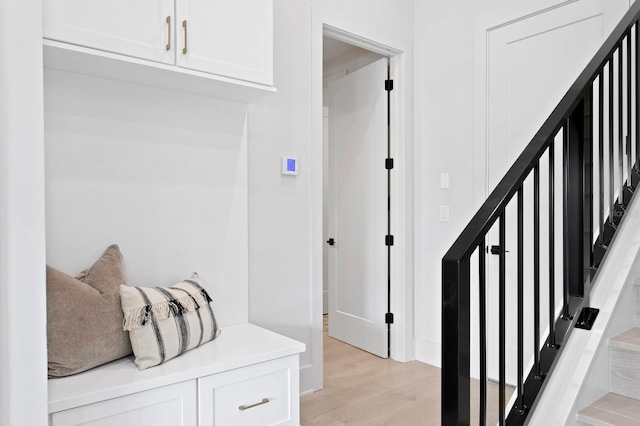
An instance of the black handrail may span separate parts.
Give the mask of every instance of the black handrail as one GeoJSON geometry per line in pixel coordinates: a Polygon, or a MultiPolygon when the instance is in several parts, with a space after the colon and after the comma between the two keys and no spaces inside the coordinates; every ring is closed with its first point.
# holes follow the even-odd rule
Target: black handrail
{"type": "Polygon", "coordinates": [[[479,253],[480,392],[479,423],[486,423],[486,356],[485,255],[487,233],[498,223],[500,240],[499,249],[499,321],[499,412],[504,413],[505,395],[504,349],[505,331],[505,224],[507,207],[517,194],[518,203],[518,276],[517,283],[518,305],[518,372],[515,404],[508,416],[500,415],[499,424],[522,424],[537,398],[546,376],[550,373],[564,341],[575,323],[589,293],[592,277],[602,260],[639,181],[638,160],[640,148],[640,2],[636,0],[622,19],[553,111],[444,256],[442,262],[442,425],[469,424],[471,408],[470,388],[471,284],[471,255],[479,253]],[[523,184],[534,173],[534,262],[535,344],[534,367],[526,378],[522,370],[522,273],[523,269],[522,244],[523,184]],[[539,352],[539,240],[539,167],[541,159],[546,153],[549,159],[549,335],[539,352]],[[556,178],[553,172],[555,138],[562,131],[562,151],[555,150],[555,155],[562,154],[563,164],[563,262],[564,274],[562,311],[559,317],[555,315],[554,284],[555,258],[554,192],[556,178]],[[598,169],[593,168],[594,126],[598,123],[598,169]],[[608,73],[608,117],[603,115],[605,69],[608,73]],[[603,128],[606,119],[609,123],[609,153],[605,153],[603,128]],[[618,168],[614,164],[614,124],[618,129],[618,168]],[[632,108],[635,113],[635,161],[632,160],[632,108]],[[618,69],[617,107],[614,103],[614,63],[618,69]],[[627,141],[623,144],[624,135],[623,116],[625,104],[627,115],[627,141]],[[599,234],[595,235],[592,213],[597,206],[599,215],[596,221],[599,234]],[[599,196],[594,201],[593,188],[597,169],[599,196]],[[626,98],[623,89],[623,64],[626,59],[626,98]],[[594,117],[594,87],[598,98],[598,114],[594,117]],[[605,203],[605,176],[609,184],[609,202],[605,203]],[[619,197],[614,199],[614,180],[619,182],[619,197]],[[604,170],[604,155],[609,158],[608,177],[604,170]],[[632,103],[632,84],[635,84],[635,103],[632,103]],[[635,75],[632,75],[631,59],[635,59],[635,75]],[[618,112],[618,123],[613,122],[616,107],[618,112]],[[609,217],[605,219],[605,206],[609,208],[609,217]],[[625,173],[624,156],[628,159],[625,173]]]}

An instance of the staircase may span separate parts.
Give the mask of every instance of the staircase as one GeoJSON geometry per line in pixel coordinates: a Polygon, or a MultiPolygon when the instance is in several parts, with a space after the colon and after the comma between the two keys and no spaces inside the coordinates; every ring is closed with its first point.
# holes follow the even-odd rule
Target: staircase
{"type": "MultiPolygon", "coordinates": [[[[611,293],[613,283],[604,276],[618,260],[614,255],[623,240],[640,230],[640,223],[630,229],[627,225],[640,215],[633,212],[640,186],[640,0],[635,2],[453,244],[442,260],[442,344],[441,409],[442,425],[468,425],[477,411],[480,425],[486,424],[488,409],[498,407],[498,425],[565,424],[576,422],[576,414],[556,422],[534,420],[539,414],[573,409],[577,401],[558,402],[579,387],[566,381],[566,374],[586,373],[586,363],[568,363],[569,357],[594,352],[594,345],[576,353],[574,342],[588,340],[597,308],[611,314],[611,306],[598,304],[598,293],[611,293]],[[487,385],[490,376],[497,380],[497,402],[488,398],[487,385]],[[472,378],[479,377],[478,396],[472,395],[472,378]],[[512,401],[507,401],[508,384],[515,385],[512,401]]],[[[593,425],[628,424],[640,425],[640,329],[633,329],[610,340],[612,393],[581,411],[578,418],[580,422],[593,425]]],[[[603,337],[601,331],[590,336],[603,337]]],[[[628,254],[636,257],[637,248],[628,254]]]]}
{"type": "MultiPolygon", "coordinates": [[[[577,419],[584,425],[592,425],[596,426],[609,425],[613,426],[640,425],[640,327],[635,327],[609,339],[610,357],[610,385],[611,391],[580,411],[577,419]]],[[[635,281],[636,313],[636,324],[640,324],[640,278],[635,281]]]]}

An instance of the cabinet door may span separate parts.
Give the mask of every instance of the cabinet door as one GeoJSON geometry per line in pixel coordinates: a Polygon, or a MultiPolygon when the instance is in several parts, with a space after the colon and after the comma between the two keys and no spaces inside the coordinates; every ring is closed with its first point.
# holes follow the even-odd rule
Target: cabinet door
{"type": "Polygon", "coordinates": [[[173,37],[174,25],[173,19],[174,11],[174,0],[169,0],[45,0],[43,4],[43,34],[45,38],[121,54],[165,63],[174,64],[174,51],[173,40],[167,50],[169,36],[173,37]],[[171,17],[171,22],[167,22],[167,17],[171,17]]]}
{"type": "Polygon", "coordinates": [[[138,425],[169,426],[197,426],[197,411],[196,380],[184,382],[95,403],[51,414],[50,426],[74,426],[78,425],[91,426],[138,425]]]}
{"type": "Polygon", "coordinates": [[[199,417],[199,424],[210,426],[268,426],[280,425],[295,426],[299,425],[299,384],[298,355],[295,355],[237,369],[198,379],[199,417]]]}
{"type": "Polygon", "coordinates": [[[271,86],[273,82],[273,7],[272,0],[176,0],[176,21],[178,47],[176,54],[176,64],[183,67],[271,86]]]}

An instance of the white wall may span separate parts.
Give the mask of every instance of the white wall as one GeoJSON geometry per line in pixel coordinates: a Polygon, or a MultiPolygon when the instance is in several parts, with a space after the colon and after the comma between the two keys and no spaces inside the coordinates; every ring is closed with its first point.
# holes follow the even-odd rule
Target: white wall
{"type": "Polygon", "coordinates": [[[93,263],[109,244],[119,244],[124,256],[130,285],[156,286],[172,284],[197,272],[211,295],[216,316],[222,326],[246,322],[248,318],[247,203],[247,167],[246,104],[226,101],[92,77],[57,70],[45,69],[46,215],[47,263],[70,274],[75,274],[93,263]]]}
{"type": "MultiPolygon", "coordinates": [[[[534,77],[523,86],[512,86],[522,82],[521,64],[513,63],[517,56],[512,54],[504,64],[490,61],[500,49],[513,53],[512,39],[502,37],[500,46],[491,36],[500,35],[507,26],[517,27],[529,18],[536,17],[546,25],[544,14],[562,8],[589,9],[585,14],[593,18],[601,32],[598,36],[602,41],[617,22],[628,5],[627,0],[611,1],[578,0],[574,1],[548,0],[525,1],[495,0],[472,1],[464,0],[460,2],[416,2],[415,21],[415,161],[415,318],[416,358],[440,366],[441,318],[441,259],[485,198],[486,138],[486,123],[493,118],[510,137],[509,142],[519,136],[526,141],[536,129],[526,129],[521,132],[510,122],[491,115],[494,111],[486,109],[497,84],[488,84],[487,74],[501,67],[506,72],[520,69],[520,74],[511,74],[497,83],[510,93],[525,92],[533,87],[535,93],[541,93],[548,88],[534,77]],[[439,219],[439,205],[450,205],[450,222],[442,223],[439,219]],[[443,171],[450,174],[450,189],[440,190],[440,175],[443,171]],[[607,8],[615,9],[616,13],[599,14],[607,8]]],[[[566,46],[564,50],[581,51],[586,59],[594,54],[600,43],[589,42],[566,46]]],[[[553,69],[554,77],[573,82],[579,70],[553,69]]],[[[551,111],[540,108],[528,116],[529,122],[541,124],[551,111]]],[[[516,108],[524,103],[507,104],[497,102],[503,108],[516,108]]],[[[563,93],[552,93],[551,98],[559,99],[563,93]]],[[[511,109],[509,118],[519,115],[511,109]]],[[[566,42],[566,38],[560,38],[557,43],[566,42]]]]}
{"type": "MultiPolygon", "coordinates": [[[[322,24],[326,23],[409,53],[413,39],[413,1],[360,0],[347,2],[335,0],[281,0],[274,3],[275,84],[279,92],[249,105],[249,225],[250,321],[303,341],[308,348],[301,358],[301,388],[302,392],[320,388],[322,379],[321,337],[322,303],[322,100],[322,24]],[[281,176],[279,170],[280,158],[283,154],[300,158],[300,173],[297,177],[281,176]]],[[[411,78],[400,83],[409,87],[411,78]]]]}
{"type": "Polygon", "coordinates": [[[441,258],[474,213],[472,180],[485,177],[473,175],[473,129],[474,61],[476,36],[475,21],[481,12],[497,9],[513,2],[508,0],[475,1],[465,0],[456,2],[416,2],[415,15],[415,111],[415,154],[414,158],[415,182],[415,317],[416,359],[440,366],[441,300],[441,258]],[[439,222],[439,205],[450,205],[450,223],[439,222]],[[450,190],[440,190],[440,175],[444,171],[450,174],[450,190]]]}
{"type": "Polygon", "coordinates": [[[25,425],[44,425],[47,421],[46,342],[45,252],[44,213],[44,156],[42,126],[42,83],[41,4],[39,0],[20,1],[0,0],[0,426],[25,425]]]}

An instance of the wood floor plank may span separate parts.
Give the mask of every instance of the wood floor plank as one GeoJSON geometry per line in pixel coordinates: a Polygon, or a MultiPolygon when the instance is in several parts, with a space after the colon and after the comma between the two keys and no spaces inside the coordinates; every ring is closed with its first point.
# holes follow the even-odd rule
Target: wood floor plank
{"type": "MultiPolygon", "coordinates": [[[[440,369],[418,361],[403,363],[381,358],[329,337],[325,320],[324,347],[324,389],[301,398],[301,422],[303,426],[327,426],[356,425],[379,426],[387,425],[400,426],[436,426],[440,424],[440,369]]],[[[488,383],[488,424],[495,424],[498,418],[497,395],[498,386],[494,383],[488,383]]],[[[472,405],[477,405],[478,397],[478,381],[472,381],[471,392],[472,405]]],[[[472,424],[477,424],[477,408],[472,413],[472,424]]],[[[513,390],[508,388],[507,393],[507,400],[513,390]]]]}
{"type": "Polygon", "coordinates": [[[578,420],[586,424],[594,425],[640,426],[640,402],[636,399],[627,397],[613,393],[608,393],[578,413],[578,420]]]}

